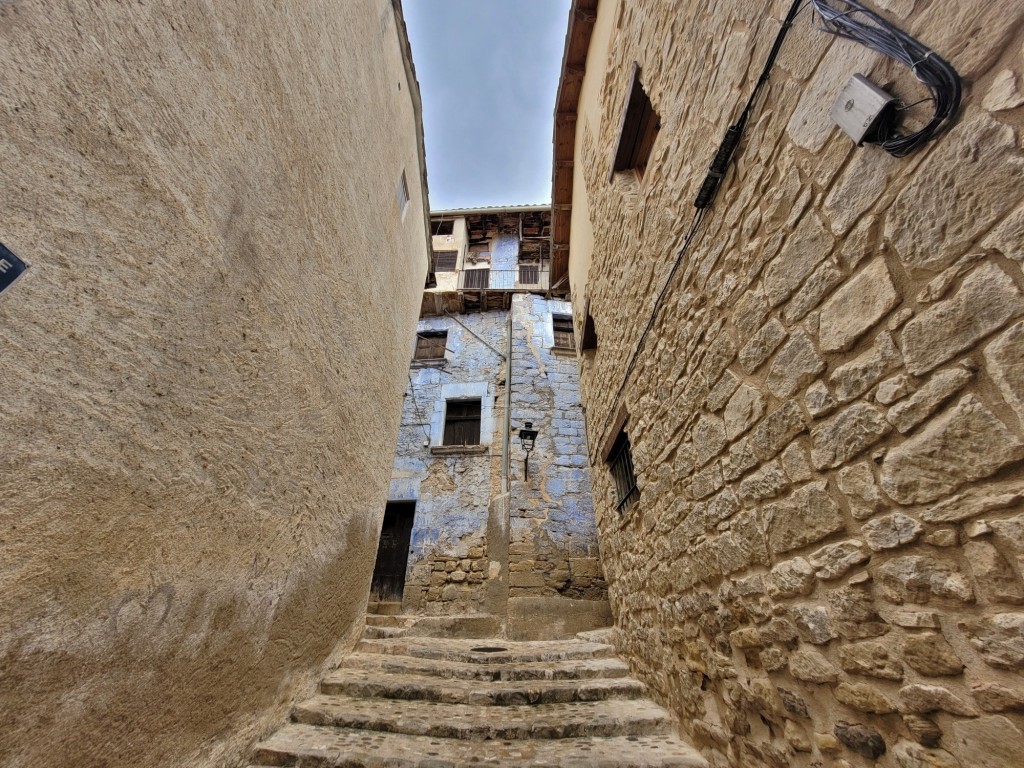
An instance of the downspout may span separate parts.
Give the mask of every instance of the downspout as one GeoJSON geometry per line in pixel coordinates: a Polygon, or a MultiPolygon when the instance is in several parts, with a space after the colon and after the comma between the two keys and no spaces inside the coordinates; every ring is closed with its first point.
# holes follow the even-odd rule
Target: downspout
{"type": "Polygon", "coordinates": [[[509,463],[511,416],[512,368],[512,339],[513,325],[512,310],[510,306],[507,324],[506,370],[505,391],[505,416],[503,428],[502,457],[502,491],[504,495],[510,492],[509,473],[510,467],[509,463]]]}

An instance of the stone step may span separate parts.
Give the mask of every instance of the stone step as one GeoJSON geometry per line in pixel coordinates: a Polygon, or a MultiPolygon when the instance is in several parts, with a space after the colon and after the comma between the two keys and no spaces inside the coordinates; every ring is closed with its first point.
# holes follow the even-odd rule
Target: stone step
{"type": "Polygon", "coordinates": [[[674,732],[674,721],[664,709],[647,700],[620,700],[492,707],[390,699],[369,699],[319,695],[292,708],[292,721],[303,724],[478,741],[488,740],[555,739],[594,737],[665,735],[674,732]]]}
{"type": "Polygon", "coordinates": [[[636,679],[625,677],[612,679],[517,681],[486,682],[474,680],[445,680],[428,676],[355,669],[346,667],[330,673],[321,683],[321,693],[328,695],[343,695],[352,697],[396,699],[490,706],[499,706],[601,701],[611,699],[635,699],[646,695],[646,687],[636,679]]]}
{"type": "Polygon", "coordinates": [[[615,658],[615,648],[610,645],[572,640],[566,641],[540,641],[518,642],[490,639],[484,644],[473,640],[412,637],[365,639],[360,641],[355,650],[359,653],[371,653],[410,656],[418,658],[491,665],[615,658]],[[477,650],[490,647],[499,650],[477,650]]]}
{"type": "Polygon", "coordinates": [[[372,602],[368,604],[367,612],[382,615],[400,615],[402,612],[402,602],[384,601],[372,602]]]}
{"type": "Polygon", "coordinates": [[[344,661],[344,668],[429,676],[448,679],[492,681],[573,680],[620,678],[630,675],[627,665],[617,658],[604,658],[542,662],[532,662],[488,664],[459,662],[402,655],[374,653],[352,653],[344,661]]]}
{"type": "Polygon", "coordinates": [[[366,615],[366,626],[393,627],[405,627],[412,626],[415,622],[417,617],[405,615],[381,615],[370,613],[366,615]]]}
{"type": "Polygon", "coordinates": [[[363,639],[376,639],[402,637],[406,635],[410,632],[410,628],[398,626],[380,626],[368,625],[364,628],[363,639]]]}
{"type": "Polygon", "coordinates": [[[506,768],[707,768],[707,763],[694,749],[672,736],[613,737],[600,739],[576,738],[557,740],[463,742],[457,740],[291,724],[281,729],[257,747],[256,761],[263,766],[299,765],[303,768],[424,768],[479,768],[483,765],[506,768]]]}

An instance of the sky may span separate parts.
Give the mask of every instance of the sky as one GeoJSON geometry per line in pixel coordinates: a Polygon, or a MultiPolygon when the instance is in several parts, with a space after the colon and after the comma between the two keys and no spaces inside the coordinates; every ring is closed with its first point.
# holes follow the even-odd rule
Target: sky
{"type": "Polygon", "coordinates": [[[431,210],[550,202],[553,120],[553,111],[566,30],[570,0],[404,0],[403,5],[422,99],[431,210]]]}

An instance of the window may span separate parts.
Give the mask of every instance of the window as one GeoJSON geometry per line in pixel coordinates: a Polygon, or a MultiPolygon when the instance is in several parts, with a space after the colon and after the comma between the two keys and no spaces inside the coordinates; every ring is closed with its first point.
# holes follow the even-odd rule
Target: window
{"type": "Polygon", "coordinates": [[[463,287],[467,289],[487,289],[489,285],[489,279],[490,269],[475,269],[463,271],[464,278],[463,287]]]}
{"type": "Polygon", "coordinates": [[[433,235],[436,236],[451,236],[454,232],[454,219],[450,219],[446,220],[441,220],[432,223],[433,235]]]}
{"type": "Polygon", "coordinates": [[[460,401],[447,401],[443,441],[444,445],[480,445],[481,409],[481,399],[460,401]]]}
{"type": "Polygon", "coordinates": [[[414,358],[416,360],[440,360],[444,358],[445,354],[447,338],[447,331],[432,331],[430,332],[421,332],[417,334],[416,347],[414,358]]]}
{"type": "Polygon", "coordinates": [[[519,283],[522,285],[535,285],[539,283],[539,264],[535,263],[519,263],[519,283]]]}
{"type": "Polygon", "coordinates": [[[405,170],[403,169],[396,192],[399,210],[402,213],[404,213],[406,206],[409,202],[410,198],[405,170]]]}
{"type": "Polygon", "coordinates": [[[575,343],[573,321],[571,316],[567,315],[553,314],[552,320],[554,343],[554,347],[559,348],[575,350],[575,343]]]}
{"type": "Polygon", "coordinates": [[[434,255],[434,272],[450,272],[455,271],[456,267],[457,257],[458,252],[454,250],[436,251],[434,255]]]}
{"type": "Polygon", "coordinates": [[[608,462],[615,485],[617,494],[617,510],[622,513],[635,503],[639,496],[629,440],[627,433],[623,429],[617,438],[609,455],[608,462]]]}
{"type": "Polygon", "coordinates": [[[660,127],[660,120],[641,84],[639,78],[640,70],[635,64],[625,107],[619,139],[614,158],[612,172],[624,171],[632,169],[642,175],[649,159],[657,133],[660,127]]]}
{"type": "Polygon", "coordinates": [[[590,307],[590,300],[588,299],[585,306],[584,317],[583,333],[580,346],[581,351],[596,350],[598,342],[596,330],[590,307]]]}

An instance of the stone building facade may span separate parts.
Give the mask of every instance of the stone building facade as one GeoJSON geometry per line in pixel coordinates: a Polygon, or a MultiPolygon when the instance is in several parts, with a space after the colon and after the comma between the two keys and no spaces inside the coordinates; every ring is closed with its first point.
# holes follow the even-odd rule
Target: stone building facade
{"type": "Polygon", "coordinates": [[[910,73],[866,49],[821,32],[810,9],[798,16],[704,227],[670,281],[669,274],[694,214],[693,202],[719,140],[752,88],[790,3],[694,2],[575,0],[556,112],[553,283],[569,274],[578,334],[594,335],[581,354],[581,381],[602,557],[622,650],[714,766],[1019,766],[1024,764],[1024,279],[1023,10],[1022,4],[878,0],[872,6],[950,60],[964,78],[963,108],[950,132],[901,160],[871,146],[856,147],[830,120],[829,107],[849,77],[858,72],[890,86],[908,103],[921,97],[910,73]],[[615,171],[627,94],[635,77],[656,114],[657,132],[641,170],[615,171]],[[612,471],[624,454],[630,457],[637,488],[624,488],[612,471]]]}
{"type": "Polygon", "coordinates": [[[236,765],[249,744],[282,722],[293,700],[309,696],[334,654],[349,648],[361,631],[408,370],[408,350],[429,265],[428,209],[419,102],[400,6],[390,0],[312,0],[300,3],[94,3],[77,0],[59,3],[0,1],[0,242],[31,266],[0,298],[0,762],[12,768],[236,765]]]}
{"type": "Polygon", "coordinates": [[[402,600],[404,612],[439,615],[474,613],[492,615],[510,637],[525,637],[531,633],[564,634],[610,622],[594,524],[577,362],[573,342],[554,332],[561,318],[571,331],[571,305],[559,297],[546,297],[549,209],[540,206],[433,214],[435,259],[434,287],[425,291],[388,498],[393,502],[415,502],[402,600]],[[518,432],[528,421],[538,433],[527,471],[518,432]],[[463,415],[466,403],[473,408],[470,437],[451,433],[453,413],[463,415]]]}

